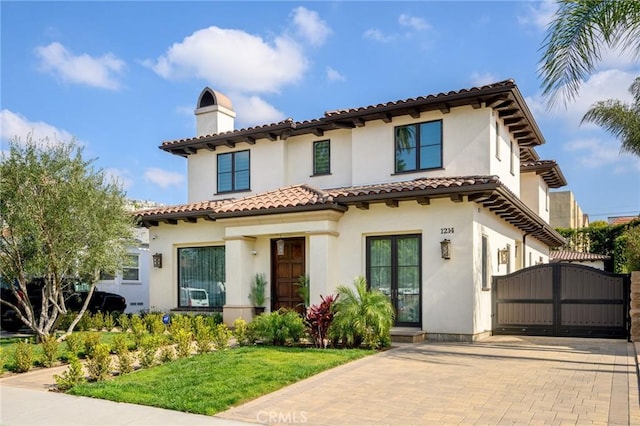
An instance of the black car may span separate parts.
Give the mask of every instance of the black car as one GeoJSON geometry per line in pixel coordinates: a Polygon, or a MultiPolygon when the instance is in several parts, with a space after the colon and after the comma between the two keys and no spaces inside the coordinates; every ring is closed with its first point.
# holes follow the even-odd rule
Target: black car
{"type": "MultiPolygon", "coordinates": [[[[86,311],[92,314],[99,312],[106,313],[123,313],[127,306],[125,298],[117,294],[94,290],[86,311]]],[[[0,320],[0,325],[3,330],[14,332],[22,328],[24,324],[13,309],[6,305],[0,304],[1,315],[0,320]]],[[[80,311],[88,295],[88,291],[74,291],[68,293],[65,297],[66,306],[69,311],[76,312],[80,311]]],[[[38,316],[42,301],[41,296],[41,288],[37,282],[27,285],[30,301],[38,316]]],[[[1,288],[1,298],[10,302],[19,307],[18,302],[12,292],[5,283],[1,288]]],[[[24,297],[20,291],[20,297],[24,297]]]]}

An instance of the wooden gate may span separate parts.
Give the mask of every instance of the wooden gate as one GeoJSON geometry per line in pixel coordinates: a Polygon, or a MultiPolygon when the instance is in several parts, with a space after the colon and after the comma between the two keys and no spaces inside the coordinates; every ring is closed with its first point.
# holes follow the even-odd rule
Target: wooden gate
{"type": "Polygon", "coordinates": [[[492,324],[493,334],[509,334],[554,336],[623,338],[629,336],[629,302],[630,280],[628,275],[607,273],[587,266],[562,263],[554,263],[529,267],[508,275],[493,277],[493,303],[492,324]]]}

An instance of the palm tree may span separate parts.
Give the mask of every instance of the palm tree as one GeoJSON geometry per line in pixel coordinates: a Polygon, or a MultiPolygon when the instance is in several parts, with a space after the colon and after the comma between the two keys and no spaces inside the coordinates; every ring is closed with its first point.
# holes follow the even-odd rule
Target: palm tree
{"type": "Polygon", "coordinates": [[[611,99],[595,103],[587,112],[582,119],[581,123],[590,122],[597,124],[602,127],[621,140],[621,151],[626,152],[640,156],[640,77],[637,77],[634,81],[629,90],[633,97],[632,105],[626,104],[616,99],[611,99]]]}
{"type": "Polygon", "coordinates": [[[596,62],[600,60],[603,47],[609,48],[619,46],[640,57],[640,1],[634,0],[558,0],[558,9],[553,20],[550,24],[543,46],[544,51],[539,72],[543,82],[543,96],[548,97],[550,106],[560,98],[565,102],[573,99],[577,95],[581,82],[594,70],[596,62]]]}

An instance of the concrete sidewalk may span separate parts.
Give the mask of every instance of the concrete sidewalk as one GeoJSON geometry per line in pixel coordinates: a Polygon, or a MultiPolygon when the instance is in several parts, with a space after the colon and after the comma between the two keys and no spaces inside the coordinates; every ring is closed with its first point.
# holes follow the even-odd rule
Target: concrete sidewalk
{"type": "Polygon", "coordinates": [[[16,375],[0,380],[1,411],[0,422],[3,426],[39,425],[189,425],[293,424],[324,425],[422,425],[567,424],[640,425],[640,414],[636,348],[623,340],[496,336],[473,344],[455,343],[426,343],[400,345],[390,350],[330,370],[212,417],[46,392],[54,383],[53,374],[60,374],[66,367],[16,375]]]}

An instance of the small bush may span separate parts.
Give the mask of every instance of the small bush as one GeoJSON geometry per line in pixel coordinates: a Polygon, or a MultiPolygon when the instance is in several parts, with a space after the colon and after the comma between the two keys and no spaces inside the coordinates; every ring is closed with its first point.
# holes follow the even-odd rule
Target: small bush
{"type": "Polygon", "coordinates": [[[134,360],[133,356],[126,346],[125,346],[120,353],[119,351],[117,357],[118,365],[118,369],[121,375],[129,373],[133,371],[133,366],[134,360]]]}
{"type": "Polygon", "coordinates": [[[145,368],[151,367],[155,364],[156,358],[156,354],[160,345],[160,341],[158,337],[153,335],[147,335],[142,341],[141,346],[141,350],[139,355],[140,361],[141,366],[145,368]]]}
{"type": "Polygon", "coordinates": [[[162,320],[162,313],[151,313],[144,316],[144,320],[148,331],[153,335],[160,335],[164,334],[166,327],[162,320]]]}
{"type": "MultiPolygon", "coordinates": [[[[75,329],[79,331],[87,331],[91,329],[93,325],[92,317],[91,317],[90,313],[85,311],[85,312],[77,324],[76,323],[75,329]]],[[[71,314],[75,317],[78,313],[73,313],[71,314]]]]}
{"type": "Polygon", "coordinates": [[[15,371],[19,373],[28,372],[32,368],[34,360],[33,346],[25,340],[20,340],[17,344],[15,348],[15,355],[14,355],[16,366],[15,371]]]}
{"type": "Polygon", "coordinates": [[[41,345],[44,353],[44,358],[43,363],[45,367],[52,367],[57,360],[57,355],[59,347],[59,343],[56,339],[55,335],[50,335],[43,338],[41,345]]]}
{"type": "Polygon", "coordinates": [[[250,345],[251,341],[248,323],[242,318],[237,318],[233,324],[233,330],[232,334],[236,341],[239,346],[243,346],[250,345]]]}
{"type": "Polygon", "coordinates": [[[104,316],[101,312],[97,312],[91,316],[91,328],[101,331],[105,327],[104,320],[104,316]]]}
{"type": "Polygon", "coordinates": [[[161,363],[165,363],[173,361],[175,358],[175,351],[173,347],[171,346],[163,346],[160,351],[159,358],[159,359],[161,363]]]}
{"type": "Polygon", "coordinates": [[[172,335],[173,339],[176,343],[177,354],[178,358],[185,358],[191,355],[191,349],[193,336],[192,332],[185,329],[177,329],[172,335]]]}
{"type": "Polygon", "coordinates": [[[283,346],[289,341],[298,342],[304,334],[305,327],[302,317],[295,311],[282,308],[274,312],[262,314],[255,318],[252,324],[252,329],[256,331],[256,336],[268,343],[277,346],[283,346]]]}
{"type": "Polygon", "coordinates": [[[199,315],[194,318],[193,322],[194,332],[194,339],[196,343],[196,349],[197,353],[205,353],[211,351],[213,344],[212,328],[208,324],[204,317],[199,315]]]}
{"type": "Polygon", "coordinates": [[[112,362],[111,360],[109,348],[106,344],[98,343],[93,349],[92,356],[87,360],[86,366],[90,381],[100,381],[104,380],[109,376],[112,362]]]}
{"type": "Polygon", "coordinates": [[[103,315],[103,319],[104,327],[107,331],[111,331],[115,326],[115,319],[112,313],[106,313],[103,315]]]}
{"type": "Polygon", "coordinates": [[[188,331],[192,331],[192,321],[189,316],[183,315],[178,314],[171,317],[170,332],[171,334],[180,329],[188,331]]]}
{"type": "Polygon", "coordinates": [[[79,356],[83,346],[83,338],[80,334],[76,333],[71,334],[66,336],[65,341],[67,347],[67,351],[70,356],[79,356]]]}
{"type": "Polygon", "coordinates": [[[2,375],[5,371],[4,365],[6,360],[6,351],[4,348],[0,347],[0,375],[2,375]]]}
{"type": "Polygon", "coordinates": [[[97,332],[89,332],[84,335],[84,339],[85,357],[89,358],[93,357],[96,346],[100,343],[101,337],[101,333],[97,332]]]}
{"type": "Polygon", "coordinates": [[[131,324],[130,324],[134,339],[134,342],[136,349],[140,349],[142,342],[144,338],[148,333],[146,324],[142,318],[138,315],[133,315],[131,318],[131,324]]]}
{"type": "Polygon", "coordinates": [[[309,332],[317,348],[326,348],[328,344],[328,331],[333,320],[334,314],[333,306],[337,298],[332,295],[330,295],[325,298],[321,296],[322,302],[318,305],[313,305],[308,308],[305,317],[305,322],[309,332]]]}
{"type": "MultiPolygon", "coordinates": [[[[68,313],[60,316],[56,329],[57,330],[67,330],[70,325],[75,318],[76,314],[77,313],[69,312],[68,313]]],[[[78,329],[77,326],[76,324],[76,329],[78,329]]]]}
{"type": "Polygon", "coordinates": [[[69,358],[69,365],[68,370],[64,371],[62,375],[53,375],[56,382],[58,389],[65,391],[70,389],[74,386],[84,382],[86,380],[84,374],[82,366],[77,356],[71,355],[69,358]]]}
{"type": "Polygon", "coordinates": [[[232,337],[232,333],[226,324],[219,324],[213,329],[212,336],[212,341],[214,349],[219,350],[223,350],[228,348],[230,339],[232,337]]]}
{"type": "Polygon", "coordinates": [[[122,332],[126,332],[130,329],[131,323],[130,318],[128,314],[121,314],[117,319],[117,323],[119,327],[120,327],[122,332]]]}

